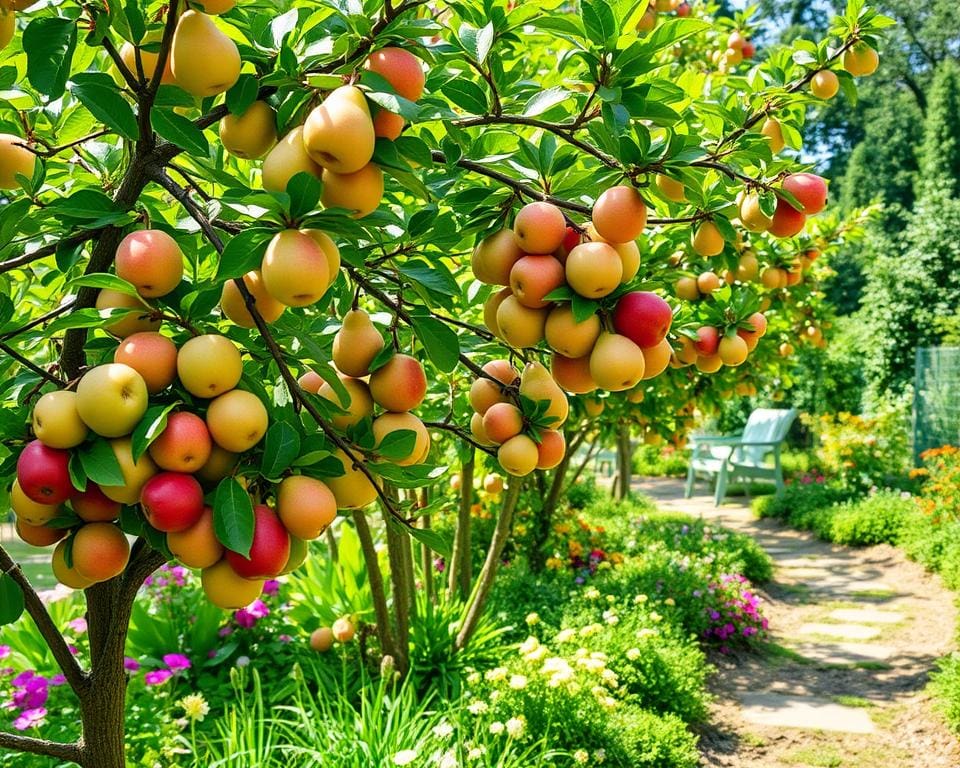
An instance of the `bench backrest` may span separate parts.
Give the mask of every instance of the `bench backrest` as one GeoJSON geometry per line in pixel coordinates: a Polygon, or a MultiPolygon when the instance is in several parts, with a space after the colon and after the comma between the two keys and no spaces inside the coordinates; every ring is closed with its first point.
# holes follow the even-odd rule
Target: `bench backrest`
{"type": "MultiPolygon", "coordinates": [[[[743,430],[742,439],[745,443],[755,442],[780,443],[785,439],[788,431],[797,415],[797,411],[793,409],[757,409],[752,412],[743,430]]],[[[745,446],[742,450],[742,456],[738,458],[745,463],[761,465],[766,454],[770,452],[771,447],[765,446],[745,446]]]]}

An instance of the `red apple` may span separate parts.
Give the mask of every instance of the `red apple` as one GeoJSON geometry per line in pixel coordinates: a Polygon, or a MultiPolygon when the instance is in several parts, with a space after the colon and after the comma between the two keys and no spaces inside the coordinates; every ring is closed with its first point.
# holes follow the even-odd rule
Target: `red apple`
{"type": "Polygon", "coordinates": [[[691,12],[691,6],[687,2],[683,2],[678,5],[676,11],[677,17],[686,17],[690,16],[691,12]]]}
{"type": "Polygon", "coordinates": [[[252,546],[248,557],[227,549],[225,555],[228,562],[237,575],[249,579],[263,579],[276,576],[283,571],[290,554],[290,536],[275,512],[265,505],[257,505],[254,509],[255,520],[252,546]]]}
{"type": "Polygon", "coordinates": [[[142,488],[140,500],[149,523],[160,532],[179,532],[190,528],[202,515],[204,504],[203,491],[199,483],[192,475],[174,472],[162,472],[150,478],[142,488]]]}
{"type": "Polygon", "coordinates": [[[71,504],[76,514],[86,522],[109,522],[118,518],[121,510],[121,504],[108,498],[101,490],[99,486],[89,481],[85,491],[77,495],[72,499],[71,504]]]}
{"type": "Polygon", "coordinates": [[[756,52],[755,46],[752,41],[748,40],[744,42],[741,51],[742,55],[744,59],[749,59],[753,58],[756,52]]]}
{"type": "Polygon", "coordinates": [[[778,198],[777,205],[771,224],[768,231],[776,237],[791,237],[799,233],[804,227],[806,220],[806,216],[803,212],[796,209],[783,198],[778,198]]]}
{"type": "Polygon", "coordinates": [[[720,334],[717,328],[709,326],[702,326],[697,331],[697,339],[694,344],[699,355],[707,357],[716,354],[719,344],[720,338],[720,334]]]}
{"type": "Polygon", "coordinates": [[[828,192],[826,183],[823,178],[811,173],[796,173],[786,177],[783,182],[783,189],[791,194],[802,205],[802,212],[808,215],[813,215],[822,211],[826,205],[828,192]]]}
{"type": "Polygon", "coordinates": [[[581,233],[572,227],[567,225],[566,234],[561,245],[553,254],[556,259],[562,264],[565,264],[567,256],[572,249],[581,244],[582,240],[581,233]]]}
{"type": "Polygon", "coordinates": [[[70,455],[67,450],[50,448],[38,440],[33,440],[22,450],[17,462],[17,478],[21,488],[27,497],[38,504],[57,505],[69,499],[75,491],[72,485],[68,468],[70,455]]]}
{"type": "Polygon", "coordinates": [[[625,294],[619,299],[613,314],[614,329],[620,334],[630,339],[641,348],[654,347],[664,339],[672,324],[672,311],[670,305],[658,295],[648,291],[636,291],[625,294]]]}

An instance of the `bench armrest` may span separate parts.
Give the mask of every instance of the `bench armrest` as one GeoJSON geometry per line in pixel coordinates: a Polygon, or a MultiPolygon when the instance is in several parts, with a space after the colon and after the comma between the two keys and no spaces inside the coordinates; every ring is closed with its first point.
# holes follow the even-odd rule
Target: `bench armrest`
{"type": "Polygon", "coordinates": [[[700,444],[725,446],[730,445],[739,445],[741,441],[741,435],[712,435],[708,436],[691,436],[690,441],[693,445],[700,444]]]}

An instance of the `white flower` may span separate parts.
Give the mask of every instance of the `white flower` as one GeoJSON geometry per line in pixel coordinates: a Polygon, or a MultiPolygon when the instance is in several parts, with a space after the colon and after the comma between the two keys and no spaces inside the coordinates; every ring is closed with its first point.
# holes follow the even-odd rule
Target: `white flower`
{"type": "Polygon", "coordinates": [[[244,668],[250,664],[250,659],[248,656],[242,655],[237,658],[235,663],[236,667],[240,668],[244,668]]]}
{"type": "Polygon", "coordinates": [[[467,756],[469,760],[477,760],[481,758],[485,752],[485,747],[481,746],[479,747],[474,747],[469,750],[467,756]]]}
{"type": "Polygon", "coordinates": [[[537,650],[540,646],[540,641],[535,636],[530,636],[519,646],[519,653],[525,656],[537,650]]]}
{"type": "Polygon", "coordinates": [[[512,738],[519,738],[524,732],[526,724],[525,718],[522,716],[518,716],[509,719],[506,724],[506,728],[508,735],[512,738]]]}
{"type": "Polygon", "coordinates": [[[438,763],[438,768],[458,768],[458,762],[455,750],[447,750],[441,757],[438,763]]]}
{"type": "Polygon", "coordinates": [[[597,750],[594,754],[594,758],[595,762],[600,763],[604,763],[606,756],[605,750],[602,748],[597,750]]]}
{"type": "Polygon", "coordinates": [[[634,601],[635,604],[640,604],[645,603],[649,599],[647,595],[643,594],[639,594],[635,596],[634,601]]]}
{"type": "Polygon", "coordinates": [[[485,701],[479,700],[471,703],[468,707],[468,711],[473,715],[478,716],[486,713],[489,709],[488,705],[485,701]]]}
{"type": "Polygon", "coordinates": [[[508,672],[506,668],[502,667],[497,667],[486,672],[485,677],[488,682],[498,682],[504,680],[507,676],[508,672]]]}
{"type": "Polygon", "coordinates": [[[433,727],[432,732],[437,738],[444,739],[452,735],[454,730],[452,725],[445,721],[444,721],[433,727]]]}
{"type": "Polygon", "coordinates": [[[619,618],[616,614],[614,610],[611,609],[603,612],[603,617],[607,624],[611,625],[615,625],[619,622],[619,618]]]}
{"type": "Polygon", "coordinates": [[[562,643],[570,642],[576,635],[576,631],[573,629],[564,629],[557,634],[555,639],[557,643],[564,644],[562,643]]]}
{"type": "Polygon", "coordinates": [[[602,625],[598,624],[591,624],[583,627],[579,632],[580,636],[584,637],[588,637],[598,633],[603,629],[602,625]]]}
{"type": "Polygon", "coordinates": [[[403,750],[395,754],[393,758],[393,763],[398,766],[405,766],[411,764],[418,756],[418,751],[411,749],[403,750]]]}
{"type": "Polygon", "coordinates": [[[466,679],[469,685],[474,686],[478,684],[481,680],[481,673],[474,671],[469,674],[466,679]]]}
{"type": "Polygon", "coordinates": [[[634,661],[640,658],[641,654],[640,650],[634,647],[627,650],[625,654],[628,660],[634,661]]]}
{"type": "Polygon", "coordinates": [[[590,587],[583,593],[583,597],[588,600],[595,600],[600,598],[601,594],[598,589],[594,587],[590,587]]]}
{"type": "Polygon", "coordinates": [[[503,733],[505,729],[503,722],[495,721],[489,725],[489,730],[492,735],[499,735],[503,733]]]}
{"type": "Polygon", "coordinates": [[[589,753],[585,750],[581,749],[574,752],[573,757],[574,762],[581,764],[586,764],[589,760],[589,753]]]}
{"type": "Polygon", "coordinates": [[[536,612],[532,612],[526,616],[525,621],[528,626],[533,626],[540,623],[540,617],[536,612]]]}
{"type": "Polygon", "coordinates": [[[511,689],[517,690],[521,690],[527,686],[528,680],[526,676],[517,674],[512,676],[509,681],[509,685],[511,689]]]}
{"type": "Polygon", "coordinates": [[[548,655],[548,647],[541,645],[529,653],[524,655],[524,660],[530,663],[539,661],[548,655]]]}
{"type": "Polygon", "coordinates": [[[186,717],[191,720],[202,721],[207,714],[209,714],[210,708],[208,703],[202,694],[194,693],[183,697],[178,703],[184,710],[186,717]]]}

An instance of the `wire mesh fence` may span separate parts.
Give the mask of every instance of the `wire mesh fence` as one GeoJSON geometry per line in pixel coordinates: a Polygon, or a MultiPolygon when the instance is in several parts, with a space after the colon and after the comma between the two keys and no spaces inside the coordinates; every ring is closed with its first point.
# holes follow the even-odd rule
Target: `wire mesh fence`
{"type": "Polygon", "coordinates": [[[927,449],[945,445],[960,445],[960,347],[936,347],[932,348],[918,348],[916,352],[913,421],[913,445],[915,461],[927,449]]]}

